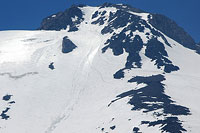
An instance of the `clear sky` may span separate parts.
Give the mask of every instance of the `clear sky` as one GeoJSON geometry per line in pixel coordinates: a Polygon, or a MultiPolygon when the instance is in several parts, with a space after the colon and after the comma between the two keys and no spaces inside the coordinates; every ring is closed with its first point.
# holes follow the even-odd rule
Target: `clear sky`
{"type": "Polygon", "coordinates": [[[131,5],[134,7],[142,9],[149,12],[155,13],[159,13],[163,14],[176,21],[178,25],[184,28],[195,40],[195,41],[200,42],[200,0],[106,0],[108,1],[102,0],[0,0],[0,30],[31,30],[35,29],[39,27],[42,19],[50,15],[59,11],[63,11],[69,7],[73,4],[84,4],[96,6],[94,5],[100,5],[106,2],[115,3],[126,3],[131,5]]]}

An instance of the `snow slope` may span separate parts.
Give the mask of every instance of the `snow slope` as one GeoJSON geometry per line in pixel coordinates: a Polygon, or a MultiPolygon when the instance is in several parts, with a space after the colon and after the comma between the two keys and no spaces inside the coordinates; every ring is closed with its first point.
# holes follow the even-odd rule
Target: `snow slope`
{"type": "MultiPolygon", "coordinates": [[[[134,127],[138,127],[141,132],[147,133],[151,132],[154,133],[161,132],[162,125],[149,126],[145,124],[141,124],[141,120],[150,121],[157,120],[152,111],[144,114],[143,110],[132,110],[133,105],[127,104],[131,97],[126,97],[110,104],[118,95],[133,89],[135,90],[147,86],[145,83],[141,84],[127,82],[134,76],[150,76],[164,73],[166,79],[162,83],[166,86],[165,93],[178,105],[182,105],[190,109],[190,115],[182,115],[178,116],[184,128],[187,132],[198,133],[200,129],[200,111],[199,106],[200,82],[200,56],[193,51],[184,47],[175,41],[165,36],[172,47],[165,44],[165,48],[168,53],[169,59],[181,69],[171,73],[165,73],[160,69],[158,69],[150,59],[145,56],[145,47],[140,54],[142,61],[142,67],[124,71],[124,78],[120,79],[113,78],[113,74],[123,68],[129,54],[125,52],[118,56],[114,56],[112,50],[108,49],[104,54],[102,50],[105,46],[105,42],[114,34],[101,34],[102,28],[106,26],[107,22],[102,25],[94,25],[91,16],[97,10],[101,11],[96,7],[85,7],[81,8],[84,14],[84,20],[79,26],[79,30],[75,32],[68,32],[67,30],[55,31],[0,31],[0,94],[0,111],[1,115],[0,120],[0,133],[80,133],[100,133],[104,132],[115,133],[126,133],[133,132],[134,127]],[[71,52],[66,54],[62,53],[62,39],[66,36],[78,47],[71,52]],[[13,95],[7,100],[2,99],[7,95],[13,95]],[[48,67],[52,62],[55,70],[48,67]]],[[[143,16],[142,19],[147,20],[146,14],[142,13],[132,13],[139,16],[143,16]]],[[[116,12],[115,8],[106,8],[106,12],[116,12]]],[[[142,33],[138,33],[144,41],[145,37],[142,33]]],[[[156,112],[162,112],[160,109],[156,112]]],[[[120,32],[121,29],[115,30],[120,32]]]]}

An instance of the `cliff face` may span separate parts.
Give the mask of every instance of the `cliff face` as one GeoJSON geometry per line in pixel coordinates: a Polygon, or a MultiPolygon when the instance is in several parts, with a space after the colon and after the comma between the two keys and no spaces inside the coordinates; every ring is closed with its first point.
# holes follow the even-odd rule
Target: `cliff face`
{"type": "Polygon", "coordinates": [[[83,20],[83,14],[81,10],[76,6],[72,6],[72,7],[68,9],[63,12],[60,12],[56,14],[50,16],[44,19],[43,20],[41,24],[40,28],[37,29],[42,30],[56,30],[58,31],[64,29],[69,28],[69,31],[76,31],[78,30],[77,25],[81,23],[83,20]]]}
{"type": "Polygon", "coordinates": [[[192,37],[187,33],[184,30],[184,29],[177,25],[176,22],[175,22],[167,17],[163,15],[159,14],[152,14],[153,17],[148,21],[156,28],[165,34],[169,37],[175,40],[181,44],[186,47],[194,50],[195,48],[196,50],[196,45],[194,44],[196,44],[192,37]]]}

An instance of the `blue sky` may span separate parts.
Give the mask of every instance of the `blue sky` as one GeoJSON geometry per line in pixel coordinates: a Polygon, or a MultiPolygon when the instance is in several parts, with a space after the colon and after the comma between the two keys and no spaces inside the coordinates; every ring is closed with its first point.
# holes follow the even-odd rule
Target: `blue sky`
{"type": "Polygon", "coordinates": [[[39,27],[42,19],[50,15],[59,11],[62,11],[69,7],[73,4],[99,5],[106,2],[117,3],[126,3],[131,5],[134,7],[142,9],[149,12],[158,13],[164,14],[177,22],[177,24],[184,28],[197,42],[200,42],[200,10],[199,6],[200,4],[200,0],[106,0],[108,1],[100,0],[0,0],[0,30],[11,30],[24,29],[31,30],[35,29],[39,27]]]}

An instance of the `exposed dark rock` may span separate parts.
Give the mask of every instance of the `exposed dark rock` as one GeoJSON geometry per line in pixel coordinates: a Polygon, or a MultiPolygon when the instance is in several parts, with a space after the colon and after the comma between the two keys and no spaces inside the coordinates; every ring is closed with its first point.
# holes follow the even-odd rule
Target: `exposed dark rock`
{"type": "Polygon", "coordinates": [[[177,133],[186,132],[188,131],[184,129],[182,125],[180,120],[176,117],[167,117],[163,120],[153,121],[154,122],[146,121],[142,121],[141,125],[142,124],[148,124],[149,127],[158,125],[162,125],[161,128],[162,126],[161,130],[164,131],[171,133],[177,133]]]}
{"type": "MultiPolygon", "coordinates": [[[[164,34],[178,42],[185,47],[190,49],[195,50],[199,53],[200,53],[200,48],[198,47],[197,46],[194,40],[184,29],[177,25],[174,21],[163,15],[159,14],[151,14],[152,17],[149,16],[149,20],[150,24],[154,26],[157,29],[164,33],[164,34]]],[[[112,28],[108,29],[108,27],[106,27],[102,30],[102,34],[104,34],[110,32],[110,34],[113,30],[111,29],[114,27],[115,29],[121,27],[123,27],[126,23],[127,25],[128,17],[129,16],[120,13],[120,16],[119,13],[119,12],[126,12],[131,11],[139,13],[144,13],[145,11],[135,8],[125,4],[121,5],[114,4],[108,3],[104,3],[100,8],[110,7],[114,7],[118,9],[117,13],[114,14],[110,13],[110,15],[109,20],[113,20],[112,18],[116,16],[118,16],[116,19],[118,19],[122,22],[120,23],[116,23],[116,26],[114,26],[112,28]]],[[[97,19],[99,20],[94,21],[93,24],[99,23],[99,25],[100,25],[104,24],[105,16],[102,16],[97,19]]],[[[158,35],[160,36],[169,44],[166,40],[162,34],[158,35]]],[[[112,24],[115,25],[115,23],[112,24]]],[[[95,17],[94,15],[93,18],[95,17]]],[[[136,19],[135,17],[134,19],[136,19]]],[[[118,20],[117,22],[119,22],[118,20]]]]}
{"type": "Polygon", "coordinates": [[[150,19],[149,20],[150,24],[165,34],[169,37],[173,39],[181,44],[186,47],[191,49],[196,50],[196,45],[194,44],[196,44],[192,37],[187,33],[184,30],[184,29],[177,25],[174,21],[163,15],[159,14],[152,14],[152,18],[150,19]]]}
{"type": "Polygon", "coordinates": [[[7,115],[7,112],[9,111],[12,104],[14,104],[15,103],[15,101],[10,101],[11,100],[11,98],[13,95],[9,95],[7,94],[7,95],[3,96],[3,100],[6,101],[9,107],[6,107],[5,110],[3,110],[0,115],[0,117],[1,119],[8,120],[11,117],[7,115]],[[9,101],[10,101],[10,102],[9,101]]]}
{"type": "MultiPolygon", "coordinates": [[[[157,14],[152,14],[148,16],[150,24],[144,20],[139,16],[130,13],[129,11],[140,13],[145,11],[123,4],[121,5],[106,3],[98,8],[113,7],[118,8],[117,12],[109,12],[109,18],[106,17],[107,11],[97,11],[91,16],[93,20],[92,24],[96,24],[101,25],[105,24],[105,21],[109,21],[101,31],[102,34],[112,33],[113,34],[105,43],[105,47],[101,48],[103,53],[110,49],[112,50],[114,56],[118,56],[125,53],[128,53],[127,59],[124,67],[119,70],[113,75],[115,79],[119,79],[124,78],[124,70],[135,68],[140,68],[143,66],[140,54],[142,48],[145,48],[145,56],[154,61],[156,66],[164,72],[168,73],[179,70],[178,66],[174,65],[172,61],[168,58],[168,54],[165,48],[166,45],[171,47],[164,34],[178,42],[185,47],[196,51],[200,54],[200,43],[196,44],[191,36],[184,31],[184,29],[177,25],[174,21],[163,15],[157,14]],[[145,34],[148,40],[147,43],[143,42],[142,37],[133,32],[145,33],[145,28],[150,30],[150,32],[145,34]],[[115,34],[115,30],[121,28],[123,29],[115,34]],[[159,41],[160,38],[164,41],[159,41]]],[[[179,120],[178,116],[186,115],[190,115],[190,111],[189,108],[176,104],[170,97],[164,93],[165,89],[165,85],[162,83],[165,79],[164,75],[155,75],[146,77],[138,76],[134,77],[128,81],[130,83],[135,82],[138,84],[146,84],[146,86],[125,92],[117,96],[108,106],[122,98],[129,97],[130,99],[128,104],[132,105],[132,111],[143,111],[143,113],[152,113],[157,120],[153,121],[149,121],[141,120],[141,124],[147,124],[149,127],[159,125],[162,132],[169,132],[174,133],[187,131],[182,127],[182,121],[179,120]]],[[[69,31],[78,31],[78,26],[83,20],[83,12],[77,7],[81,6],[73,6],[64,12],[57,13],[55,17],[49,17],[43,20],[40,29],[45,30],[57,30],[66,29],[69,25],[69,31]],[[75,16],[77,17],[77,21],[72,21],[75,16]]],[[[72,51],[77,47],[68,37],[64,37],[62,44],[62,53],[68,53],[72,51]]],[[[134,127],[132,132],[139,133],[139,129],[138,127],[134,127]]],[[[53,62],[49,66],[50,69],[54,69],[53,62]]],[[[117,127],[113,126],[109,128],[113,130],[117,127]]],[[[3,116],[9,109],[2,112],[3,116]]],[[[101,129],[104,133],[106,129],[102,128],[101,129]]]]}
{"type": "Polygon", "coordinates": [[[92,22],[92,24],[96,24],[103,25],[106,20],[106,16],[105,15],[107,11],[101,11],[103,12],[97,11],[92,15],[92,19],[97,18],[95,17],[102,16],[100,17],[95,21],[92,22]]]}
{"type": "Polygon", "coordinates": [[[66,29],[68,25],[69,27],[69,31],[77,31],[78,29],[78,24],[80,24],[83,20],[83,14],[82,12],[78,7],[82,6],[81,5],[77,6],[73,6],[63,12],[60,12],[54,15],[56,16],[52,17],[52,15],[44,19],[43,20],[39,29],[40,30],[57,30],[66,29]],[[77,21],[76,19],[73,23],[73,18],[74,18],[77,17],[77,21]]]}
{"type": "Polygon", "coordinates": [[[49,68],[52,70],[56,69],[55,68],[53,64],[55,63],[53,61],[51,64],[50,62],[49,68]]]}
{"type": "Polygon", "coordinates": [[[68,53],[74,50],[77,46],[69,39],[68,38],[67,36],[63,38],[62,47],[62,52],[64,53],[68,53]]]}
{"type": "Polygon", "coordinates": [[[6,113],[11,109],[9,108],[7,108],[3,111],[2,111],[1,115],[0,115],[2,119],[3,119],[7,120],[10,116],[9,117],[6,113]]]}
{"type": "Polygon", "coordinates": [[[117,127],[115,126],[110,127],[111,130],[113,130],[117,127]]]}
{"type": "Polygon", "coordinates": [[[163,65],[164,69],[164,71],[168,73],[170,73],[170,72],[179,70],[179,67],[172,64],[172,62],[167,58],[168,56],[167,51],[165,49],[164,45],[156,39],[155,38],[151,39],[150,39],[146,45],[145,55],[157,63],[154,64],[158,66],[156,67],[160,69],[163,65]]]}
{"type": "MultiPolygon", "coordinates": [[[[162,32],[168,36],[181,44],[186,47],[191,49],[196,50],[196,44],[194,40],[184,29],[177,25],[174,21],[163,15],[159,14],[152,14],[151,13],[152,17],[149,17],[149,20],[150,24],[154,26],[154,27],[162,32]]],[[[140,9],[134,8],[129,5],[124,4],[122,5],[113,4],[109,3],[105,3],[99,8],[111,7],[115,7],[121,11],[126,11],[124,12],[131,11],[139,13],[143,13],[146,12],[140,9]]],[[[124,21],[128,20],[129,19],[124,19],[124,21]]]]}
{"type": "Polygon", "coordinates": [[[9,104],[14,104],[15,102],[16,101],[13,101],[9,102],[9,104]]]}
{"type": "Polygon", "coordinates": [[[95,21],[92,22],[92,24],[96,24],[103,25],[105,21],[106,16],[103,15],[106,15],[102,12],[100,12],[96,11],[92,16],[92,18],[95,18],[99,16],[100,13],[101,15],[101,17],[100,17],[95,21]]]}
{"type": "Polygon", "coordinates": [[[13,95],[5,95],[3,98],[4,101],[9,101],[12,96],[13,95]]]}
{"type": "Polygon", "coordinates": [[[137,76],[129,80],[130,83],[135,82],[138,84],[146,84],[147,86],[139,88],[140,89],[135,90],[131,90],[123,93],[117,96],[117,99],[113,100],[109,106],[120,99],[127,97],[131,98],[129,102],[127,103],[133,105],[132,111],[133,110],[143,110],[144,113],[150,112],[154,112],[153,114],[157,119],[157,121],[152,121],[154,122],[148,121],[142,121],[141,124],[148,124],[148,126],[162,125],[161,126],[162,133],[163,132],[170,132],[175,133],[179,132],[186,131],[183,127],[181,122],[178,118],[177,116],[184,115],[190,115],[190,110],[187,108],[183,106],[177,105],[174,103],[176,102],[170,99],[172,98],[164,93],[165,88],[165,84],[160,83],[166,79],[163,75],[152,75],[154,76],[145,77],[137,76]],[[158,112],[156,112],[160,109],[162,109],[162,111],[158,112]],[[170,116],[168,115],[173,116],[175,117],[167,117],[165,116],[170,116]],[[164,119],[161,118],[164,117],[164,119]]]}
{"type": "MultiPolygon", "coordinates": [[[[136,68],[140,68],[142,67],[141,58],[139,54],[143,47],[145,46],[146,48],[145,55],[153,61],[155,61],[155,65],[156,65],[158,69],[163,69],[164,72],[168,73],[179,70],[179,67],[175,65],[168,59],[168,55],[164,45],[166,44],[167,45],[171,47],[164,35],[150,26],[147,22],[141,19],[140,17],[124,11],[119,10],[115,13],[110,13],[108,24],[101,30],[102,34],[112,33],[113,34],[111,38],[106,41],[106,45],[102,50],[103,54],[108,48],[112,49],[114,55],[117,56],[122,54],[125,52],[129,53],[128,54],[127,61],[124,68],[122,68],[114,74],[114,78],[119,79],[124,77],[124,72],[122,72],[126,69],[136,68]],[[133,32],[139,31],[140,33],[144,32],[145,28],[149,29],[153,37],[149,38],[147,43],[144,43],[139,35],[133,35],[133,32]],[[114,30],[122,27],[122,31],[118,33],[115,33],[114,30]],[[165,44],[164,44],[158,40],[158,37],[162,38],[165,43],[165,44]]],[[[97,21],[94,21],[95,24],[100,23],[98,24],[102,23],[99,21],[102,16],[101,17],[101,13],[94,13],[94,17],[98,17],[97,21]]],[[[147,37],[150,33],[146,33],[147,37]]]]}
{"type": "Polygon", "coordinates": [[[133,133],[138,133],[139,129],[138,127],[134,127],[133,129],[133,133]]]}
{"type": "Polygon", "coordinates": [[[198,43],[197,46],[197,53],[200,54],[200,43],[198,43]]]}
{"type": "MultiPolygon", "coordinates": [[[[73,5],[73,6],[67,9],[63,12],[58,12],[53,18],[52,15],[44,19],[43,20],[39,29],[40,30],[57,30],[66,29],[68,25],[69,27],[69,31],[76,31],[78,30],[78,26],[83,20],[83,14],[81,10],[78,8],[83,7],[86,5],[73,5]],[[77,17],[77,20],[73,22],[72,20],[74,20],[71,18],[74,18],[77,17]]],[[[149,17],[149,20],[150,24],[154,26],[154,27],[162,32],[171,38],[175,40],[184,46],[193,50],[195,50],[200,53],[200,49],[196,44],[192,37],[179,26],[172,20],[165,16],[160,14],[152,14],[151,13],[152,17],[149,17]]],[[[104,3],[104,4],[99,6],[99,8],[112,7],[113,7],[117,8],[119,12],[120,11],[126,12],[131,11],[139,13],[143,13],[146,12],[142,10],[131,6],[126,4],[121,4],[104,3]]],[[[105,13],[106,12],[102,12],[101,16],[98,20],[93,22],[93,24],[97,24],[98,23],[100,25],[104,24],[105,20],[105,17],[103,17],[105,13]]],[[[97,17],[98,13],[98,11],[91,17],[93,18],[97,17]]],[[[121,21],[126,21],[129,19],[121,18],[120,17],[121,21]]]]}
{"type": "Polygon", "coordinates": [[[92,15],[92,19],[96,18],[98,16],[99,12],[97,11],[92,15]]]}
{"type": "MultiPolygon", "coordinates": [[[[68,25],[69,27],[69,31],[77,31],[78,29],[78,25],[84,20],[82,11],[78,8],[86,6],[84,5],[73,5],[73,6],[69,8],[63,12],[59,12],[56,14],[54,14],[55,16],[52,15],[44,19],[43,20],[39,29],[40,30],[57,30],[66,29],[68,25]],[[77,17],[77,18],[78,19],[73,22],[73,18],[77,17]]],[[[150,24],[154,26],[154,27],[162,32],[171,38],[175,40],[184,46],[193,50],[195,50],[199,53],[200,53],[200,49],[196,44],[192,37],[179,26],[172,20],[165,16],[160,14],[152,14],[151,13],[152,17],[149,17],[149,20],[150,24]]],[[[126,4],[121,4],[104,3],[104,4],[99,6],[99,8],[112,7],[113,7],[117,8],[119,12],[120,11],[126,12],[131,11],[139,13],[143,13],[146,12],[142,10],[131,6],[126,4]]],[[[98,17],[96,16],[100,15],[103,17],[100,17],[95,21],[91,23],[96,24],[103,25],[105,22],[105,12],[104,10],[101,14],[97,11],[92,17],[93,18],[98,17]]],[[[120,18],[122,22],[123,21],[127,21],[129,19],[127,18],[120,18]]],[[[111,13],[110,18],[112,15],[111,13]]],[[[106,29],[107,28],[103,29],[106,30],[106,29]]],[[[104,32],[106,31],[101,31],[104,32]]]]}
{"type": "Polygon", "coordinates": [[[126,69],[121,69],[118,71],[113,75],[115,79],[119,79],[124,78],[124,70],[126,69]]]}

